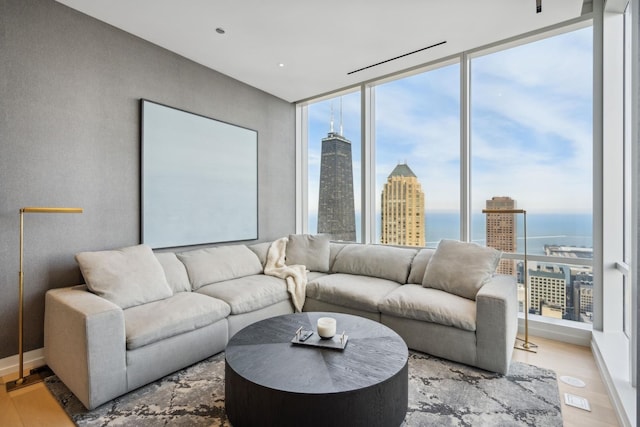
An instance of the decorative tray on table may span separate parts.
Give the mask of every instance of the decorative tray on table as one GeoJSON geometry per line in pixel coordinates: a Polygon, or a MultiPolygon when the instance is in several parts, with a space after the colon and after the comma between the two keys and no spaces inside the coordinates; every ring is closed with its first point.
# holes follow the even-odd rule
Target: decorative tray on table
{"type": "Polygon", "coordinates": [[[316,347],[343,350],[346,346],[348,340],[348,336],[344,334],[337,334],[329,339],[322,339],[316,332],[299,329],[291,341],[294,344],[304,346],[316,347]]]}

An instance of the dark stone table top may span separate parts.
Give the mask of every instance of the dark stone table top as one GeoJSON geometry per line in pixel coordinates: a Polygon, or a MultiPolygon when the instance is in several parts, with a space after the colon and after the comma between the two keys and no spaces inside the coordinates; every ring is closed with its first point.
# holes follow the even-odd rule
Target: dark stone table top
{"type": "Polygon", "coordinates": [[[308,312],[275,317],[257,322],[238,332],[229,342],[226,349],[226,363],[237,373],[253,383],[272,389],[295,393],[316,394],[339,393],[362,389],[380,383],[397,374],[407,363],[408,349],[401,337],[388,327],[374,321],[356,316],[337,313],[308,312]],[[296,345],[290,342],[299,326],[317,333],[316,325],[318,317],[334,317],[337,321],[337,335],[345,331],[349,338],[344,350],[329,349],[296,345]]]}

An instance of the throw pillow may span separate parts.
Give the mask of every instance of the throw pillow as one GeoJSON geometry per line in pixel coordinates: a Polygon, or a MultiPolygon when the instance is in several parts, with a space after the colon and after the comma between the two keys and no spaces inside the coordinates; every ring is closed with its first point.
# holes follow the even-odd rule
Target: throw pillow
{"type": "Polygon", "coordinates": [[[260,243],[254,244],[248,246],[249,249],[255,253],[258,257],[262,266],[264,267],[266,263],[267,257],[268,252],[272,242],[264,242],[260,243]]]}
{"type": "Polygon", "coordinates": [[[162,253],[154,253],[163,268],[167,281],[174,294],[181,292],[191,292],[191,286],[185,266],[177,257],[175,253],[171,252],[166,252],[162,253]]]}
{"type": "Polygon", "coordinates": [[[173,295],[162,267],[160,263],[149,246],[145,245],[140,245],[107,251],[83,252],[76,254],[75,258],[78,263],[89,290],[125,309],[134,306],[167,298],[173,295]]]}
{"type": "Polygon", "coordinates": [[[419,251],[412,261],[409,276],[406,283],[413,284],[422,284],[423,279],[425,274],[426,268],[431,258],[435,251],[435,249],[425,248],[419,251]]]}
{"type": "Polygon", "coordinates": [[[308,270],[312,271],[329,273],[330,244],[329,235],[320,234],[316,235],[300,234],[290,235],[286,249],[286,265],[304,265],[308,270]]]}
{"type": "Polygon", "coordinates": [[[476,295],[482,286],[490,280],[496,269],[501,256],[501,252],[492,248],[484,247],[476,244],[450,240],[442,240],[427,265],[422,283],[423,286],[442,290],[475,301],[476,295]]]}

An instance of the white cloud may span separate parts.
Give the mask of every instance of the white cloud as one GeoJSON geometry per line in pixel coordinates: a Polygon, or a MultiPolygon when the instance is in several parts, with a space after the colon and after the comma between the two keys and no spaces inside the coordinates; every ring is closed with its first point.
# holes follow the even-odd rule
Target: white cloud
{"type": "MultiPolygon", "coordinates": [[[[472,66],[472,191],[474,209],[482,209],[485,199],[498,195],[508,195],[519,201],[521,206],[542,211],[590,211],[592,194],[591,63],[591,28],[473,59],[472,66]]],[[[406,161],[419,178],[426,195],[428,209],[458,209],[460,182],[459,65],[454,65],[376,87],[375,125],[376,129],[376,198],[379,199],[384,182],[397,163],[406,161]]],[[[346,136],[354,143],[354,174],[357,182],[354,186],[359,196],[360,168],[360,95],[356,93],[343,96],[343,116],[346,136]]],[[[330,101],[324,101],[309,108],[310,137],[319,149],[319,142],[329,129],[330,101]]],[[[319,175],[319,156],[310,156],[310,190],[317,187],[317,179],[311,179],[311,169],[319,175]]],[[[337,132],[339,102],[334,100],[334,118],[337,132]]],[[[317,195],[310,195],[310,207],[317,202],[317,195]]]]}

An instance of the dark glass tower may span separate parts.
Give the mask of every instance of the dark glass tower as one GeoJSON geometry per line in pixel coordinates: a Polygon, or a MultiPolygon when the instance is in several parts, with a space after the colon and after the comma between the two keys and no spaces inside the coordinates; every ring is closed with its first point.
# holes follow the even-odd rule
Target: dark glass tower
{"type": "Polygon", "coordinates": [[[329,234],[332,240],[356,241],[353,181],[351,142],[339,134],[331,131],[327,137],[322,139],[322,151],[320,175],[320,181],[317,232],[329,234]]]}

